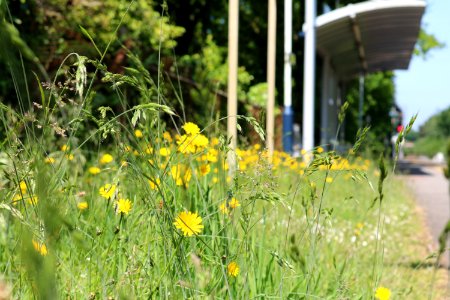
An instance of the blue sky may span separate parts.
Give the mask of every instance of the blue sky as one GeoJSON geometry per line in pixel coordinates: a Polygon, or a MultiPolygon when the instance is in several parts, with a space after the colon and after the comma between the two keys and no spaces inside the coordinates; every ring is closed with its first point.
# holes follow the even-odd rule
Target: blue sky
{"type": "Polygon", "coordinates": [[[450,106],[450,0],[428,0],[425,14],[422,20],[422,25],[428,33],[434,34],[439,41],[446,44],[445,48],[431,51],[426,59],[414,56],[407,71],[396,71],[396,101],[402,109],[404,114],[404,124],[408,122],[411,116],[418,112],[418,117],[413,128],[417,130],[428,118],[450,106]]]}

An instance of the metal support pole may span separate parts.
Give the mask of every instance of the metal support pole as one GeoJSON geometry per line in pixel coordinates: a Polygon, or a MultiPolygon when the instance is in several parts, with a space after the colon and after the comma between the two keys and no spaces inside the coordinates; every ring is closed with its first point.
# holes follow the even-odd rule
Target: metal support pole
{"type": "Polygon", "coordinates": [[[330,59],[328,56],[323,59],[322,74],[322,82],[321,117],[321,138],[320,143],[324,148],[329,142],[330,138],[329,133],[330,133],[329,122],[329,102],[331,95],[331,91],[330,82],[331,80],[330,59]]]}
{"type": "Polygon", "coordinates": [[[292,47],[292,0],[285,0],[284,3],[284,99],[283,122],[283,150],[289,153],[293,153],[293,121],[294,117],[292,107],[292,67],[291,63],[292,47]]]}
{"type": "MultiPolygon", "coordinates": [[[[237,99],[238,55],[238,31],[239,9],[239,0],[229,0],[228,30],[228,83],[227,94],[228,98],[227,107],[227,113],[228,117],[227,122],[227,135],[231,142],[231,148],[236,150],[237,142],[237,99]]],[[[230,168],[230,172],[235,172],[236,164],[235,154],[230,151],[228,157],[228,163],[230,168]]]]}
{"type": "Polygon", "coordinates": [[[304,66],[304,88],[303,111],[303,149],[308,151],[313,149],[314,145],[314,117],[315,83],[315,30],[316,8],[316,0],[306,0],[305,15],[305,22],[304,29],[305,33],[304,66]]]}
{"type": "Polygon", "coordinates": [[[364,95],[364,75],[362,74],[360,74],[359,79],[359,104],[358,123],[358,127],[361,128],[363,127],[363,113],[364,95]]]}
{"type": "Polygon", "coordinates": [[[266,145],[271,156],[273,154],[274,146],[274,125],[275,87],[275,74],[276,52],[276,0],[268,0],[268,38],[267,71],[268,92],[267,107],[267,116],[266,123],[267,136],[266,145]]]}

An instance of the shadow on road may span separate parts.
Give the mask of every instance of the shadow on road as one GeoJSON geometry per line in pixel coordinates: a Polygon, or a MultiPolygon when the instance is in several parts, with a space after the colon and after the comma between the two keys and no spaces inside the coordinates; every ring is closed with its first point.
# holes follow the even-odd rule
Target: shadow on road
{"type": "Polygon", "coordinates": [[[405,161],[402,161],[398,162],[396,170],[399,175],[431,175],[430,173],[425,171],[423,167],[419,165],[405,161]]]}

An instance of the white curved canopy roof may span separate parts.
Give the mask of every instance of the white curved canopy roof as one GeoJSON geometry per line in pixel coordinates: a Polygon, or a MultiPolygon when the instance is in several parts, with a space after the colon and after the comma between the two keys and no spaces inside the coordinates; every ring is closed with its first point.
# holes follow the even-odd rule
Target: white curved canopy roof
{"type": "Polygon", "coordinates": [[[316,22],[317,49],[321,54],[330,58],[331,63],[339,77],[343,79],[352,77],[361,73],[399,69],[407,69],[419,33],[421,20],[426,4],[424,0],[373,0],[343,7],[317,17],[316,22]]]}

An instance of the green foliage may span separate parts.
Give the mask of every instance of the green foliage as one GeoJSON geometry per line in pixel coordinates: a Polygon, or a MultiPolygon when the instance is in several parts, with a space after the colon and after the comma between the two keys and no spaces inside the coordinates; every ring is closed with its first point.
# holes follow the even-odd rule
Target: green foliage
{"type": "Polygon", "coordinates": [[[419,136],[415,142],[413,148],[408,150],[411,154],[426,155],[430,157],[434,156],[438,152],[446,153],[446,146],[447,142],[450,138],[450,107],[431,117],[420,127],[419,132],[419,136]]]}
{"type": "MultiPolygon", "coordinates": [[[[370,150],[376,153],[381,153],[389,142],[390,135],[392,130],[391,126],[391,122],[389,114],[390,109],[394,103],[394,85],[392,72],[377,72],[379,73],[370,74],[365,77],[364,90],[363,121],[365,126],[370,126],[370,130],[367,134],[367,142],[363,145],[370,145],[370,150]]],[[[359,103],[359,87],[358,80],[354,79],[348,86],[347,99],[349,106],[346,113],[345,132],[345,137],[350,140],[357,135],[358,127],[359,103]]]]}
{"type": "MultiPolygon", "coordinates": [[[[183,74],[179,74],[191,84],[188,102],[194,104],[189,107],[185,107],[187,113],[193,116],[201,124],[206,124],[211,121],[208,112],[212,115],[214,111],[218,111],[223,110],[222,115],[226,115],[226,91],[228,76],[228,65],[226,59],[226,49],[218,46],[213,39],[213,35],[208,35],[202,48],[201,53],[197,53],[192,55],[184,55],[179,61],[179,66],[175,66],[183,70],[183,74]]],[[[244,67],[238,67],[238,98],[242,103],[248,98],[247,92],[253,77],[244,67]]],[[[171,71],[176,71],[174,65],[171,71]]]]}
{"type": "Polygon", "coordinates": [[[446,45],[437,40],[437,38],[432,34],[427,33],[423,27],[419,32],[419,36],[414,50],[414,54],[421,57],[425,60],[428,56],[430,51],[434,49],[440,49],[445,47],[446,45]]]}

